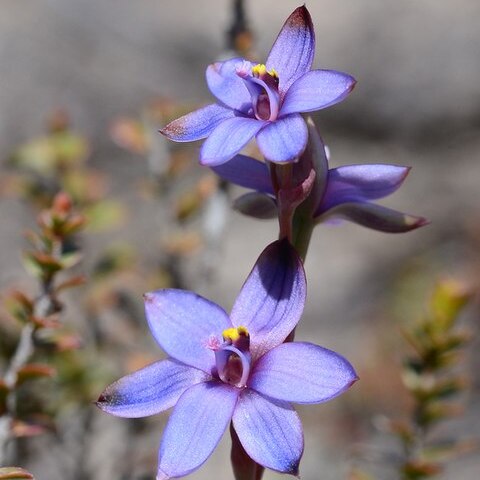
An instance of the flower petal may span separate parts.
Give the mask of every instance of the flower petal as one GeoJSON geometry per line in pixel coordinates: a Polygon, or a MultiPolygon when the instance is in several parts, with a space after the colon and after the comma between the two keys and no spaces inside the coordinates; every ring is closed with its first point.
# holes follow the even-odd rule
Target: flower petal
{"type": "Polygon", "coordinates": [[[347,74],[341,72],[330,70],[313,70],[300,77],[291,85],[286,94],[280,112],[280,116],[298,112],[309,112],[325,108],[340,102],[347,97],[354,87],[356,82],[354,78],[347,74]]]}
{"type": "Polygon", "coordinates": [[[306,295],[306,284],[305,275],[301,261],[292,246],[285,239],[268,245],[258,259],[237,298],[231,313],[231,321],[234,326],[244,326],[248,329],[250,336],[250,345],[253,356],[258,357],[283,342],[290,332],[294,329],[302,314],[306,295]]]}
{"type": "Polygon", "coordinates": [[[97,404],[102,410],[115,416],[131,418],[143,417],[159,413],[173,406],[186,389],[195,384],[205,381],[209,378],[203,371],[185,365],[170,359],[157,362],[121,378],[106,388],[99,398],[97,404]]]}
{"type": "Polygon", "coordinates": [[[327,219],[334,218],[342,218],[372,229],[389,233],[403,233],[423,226],[429,223],[425,218],[407,214],[378,205],[370,203],[345,203],[336,206],[317,217],[317,221],[321,222],[327,219]]]}
{"type": "Polygon", "coordinates": [[[247,388],[240,397],[233,416],[233,424],[242,445],[247,453],[254,461],[263,466],[284,473],[298,475],[298,469],[304,446],[302,425],[297,413],[287,402],[272,401],[247,388]]]}
{"type": "Polygon", "coordinates": [[[265,163],[243,155],[237,155],[226,163],[221,165],[212,167],[212,170],[223,179],[246,188],[273,195],[274,194],[270,174],[268,167],[265,163]]]}
{"type": "Polygon", "coordinates": [[[257,133],[265,124],[265,122],[250,118],[236,117],[224,121],[213,131],[204,143],[201,149],[200,156],[200,163],[204,165],[211,166],[219,165],[226,162],[235,156],[257,133]]]}
{"type": "Polygon", "coordinates": [[[156,340],[169,356],[183,363],[200,369],[210,374],[215,363],[214,353],[206,346],[211,335],[219,336],[223,330],[231,326],[228,316],[224,310],[214,303],[192,292],[173,289],[164,289],[145,294],[145,310],[148,323],[151,331],[156,340]]]}
{"type": "Polygon", "coordinates": [[[206,72],[206,80],[209,88],[213,95],[224,104],[233,109],[245,112],[252,106],[251,97],[245,85],[245,83],[237,74],[237,69],[240,65],[246,68],[246,64],[251,64],[241,58],[234,58],[226,61],[214,63],[208,66],[206,72]]]}
{"type": "Polygon", "coordinates": [[[257,134],[257,142],[260,149],[265,158],[272,162],[282,163],[296,161],[305,149],[308,138],[308,132],[304,119],[298,114],[292,114],[270,123],[257,134]]]}
{"type": "Polygon", "coordinates": [[[209,382],[196,385],[187,390],[180,398],[166,426],[159,452],[159,464],[157,480],[162,480],[187,475],[202,465],[215,449],[232,417],[240,390],[217,382],[209,382]]]}
{"type": "Polygon", "coordinates": [[[284,343],[269,351],[256,362],[248,383],[249,387],[269,397],[279,400],[300,403],[319,403],[327,401],[341,394],[353,384],[358,378],[351,364],[343,357],[332,351],[310,343],[293,342],[295,343],[284,343]]]}
{"type": "Polygon", "coordinates": [[[188,142],[198,140],[205,138],[221,123],[225,120],[234,117],[234,112],[230,109],[217,104],[212,104],[199,109],[181,117],[171,122],[159,131],[164,135],[171,140],[178,142],[188,142]]]}
{"type": "Polygon", "coordinates": [[[267,70],[275,69],[279,75],[279,87],[280,93],[284,94],[295,80],[310,70],[313,62],[315,47],[315,37],[313,25],[311,17],[306,7],[302,6],[296,9],[289,17],[282,28],[268,56],[266,63],[267,70]]]}
{"type": "Polygon", "coordinates": [[[402,184],[409,172],[411,168],[402,166],[382,164],[368,164],[364,165],[354,165],[344,166],[330,170],[328,176],[328,182],[325,194],[317,213],[317,215],[341,203],[350,202],[362,202],[382,198],[389,195],[397,190],[402,184]]]}

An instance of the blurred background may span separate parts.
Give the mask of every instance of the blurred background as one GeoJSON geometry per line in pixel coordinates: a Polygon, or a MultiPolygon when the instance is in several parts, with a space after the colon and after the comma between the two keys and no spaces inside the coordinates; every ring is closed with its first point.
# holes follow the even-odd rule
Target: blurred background
{"type": "MultiPolygon", "coordinates": [[[[196,165],[199,144],[175,146],[155,132],[171,119],[212,101],[204,80],[205,66],[217,59],[235,55],[233,50],[246,50],[264,60],[283,22],[299,3],[291,0],[244,0],[245,19],[235,15],[234,2],[225,0],[79,0],[3,0],[0,4],[0,288],[3,293],[14,286],[35,293],[35,283],[22,268],[22,232],[35,226],[35,216],[59,189],[68,190],[90,223],[76,241],[84,259],[77,271],[87,276],[87,284],[65,298],[64,322],[82,338],[79,350],[56,360],[60,378],[41,380],[35,391],[43,408],[56,421],[44,434],[19,441],[15,461],[41,479],[154,479],[160,435],[168,415],[133,421],[113,418],[96,410],[92,403],[111,380],[163,356],[146,329],[140,293],[167,286],[192,289],[229,309],[260,251],[277,236],[277,223],[256,221],[229,210],[229,203],[241,190],[218,184],[214,176],[196,165]]],[[[301,470],[303,480],[347,478],[354,464],[375,472],[379,479],[397,478],[389,466],[398,446],[382,427],[384,417],[407,416],[411,401],[403,389],[399,369],[408,348],[399,330],[422,314],[424,305],[438,278],[453,278],[477,292],[480,272],[480,3],[476,1],[317,0],[306,3],[315,24],[317,43],[314,67],[341,70],[354,75],[358,82],[353,94],[344,102],[314,117],[331,152],[331,166],[354,163],[392,163],[414,167],[403,187],[382,204],[430,219],[431,225],[406,234],[392,236],[352,225],[320,226],[315,232],[306,263],[310,297],[296,337],[339,351],[355,365],[362,380],[335,403],[300,409],[305,428],[306,447],[301,470]]],[[[474,336],[461,364],[470,378],[468,393],[463,395],[464,413],[443,424],[441,434],[465,438],[480,435],[479,341],[474,336]]],[[[229,467],[229,437],[192,479],[233,478],[229,467]]],[[[441,479],[476,480],[480,469],[478,449],[449,463],[441,479]]],[[[471,302],[459,322],[474,333],[478,331],[478,303],[471,302]]],[[[16,328],[5,313],[2,347],[5,358],[14,344],[16,328]]],[[[269,471],[264,478],[280,478],[269,471]]]]}

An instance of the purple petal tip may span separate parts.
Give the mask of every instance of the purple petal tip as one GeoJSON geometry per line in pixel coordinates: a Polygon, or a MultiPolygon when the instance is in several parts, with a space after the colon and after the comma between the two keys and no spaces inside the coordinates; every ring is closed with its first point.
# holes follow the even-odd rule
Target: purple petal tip
{"type": "Polygon", "coordinates": [[[310,24],[313,25],[312,19],[310,14],[305,3],[295,9],[287,20],[292,26],[298,26],[300,27],[306,24],[310,24]]]}
{"type": "Polygon", "coordinates": [[[102,410],[105,410],[105,406],[106,408],[110,401],[110,397],[103,392],[99,397],[97,401],[93,403],[102,410]]]}
{"type": "Polygon", "coordinates": [[[415,225],[417,228],[420,227],[428,225],[432,222],[426,218],[422,217],[419,217],[415,225]]]}
{"type": "Polygon", "coordinates": [[[166,473],[159,469],[157,473],[156,480],[168,480],[170,477],[166,473]]]}
{"type": "Polygon", "coordinates": [[[162,128],[158,130],[160,134],[164,135],[165,137],[169,138],[182,135],[184,133],[184,129],[181,128],[181,124],[175,121],[168,124],[162,128]]]}

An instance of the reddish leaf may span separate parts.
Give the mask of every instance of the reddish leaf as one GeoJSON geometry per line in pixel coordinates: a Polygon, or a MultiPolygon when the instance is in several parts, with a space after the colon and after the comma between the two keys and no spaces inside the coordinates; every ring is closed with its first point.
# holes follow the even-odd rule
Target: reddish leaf
{"type": "Polygon", "coordinates": [[[19,467],[4,467],[0,469],[0,480],[20,479],[23,480],[33,480],[34,476],[27,471],[19,467]]]}
{"type": "Polygon", "coordinates": [[[15,420],[12,425],[11,429],[12,433],[15,437],[29,437],[41,435],[47,431],[47,429],[45,426],[34,424],[30,424],[17,420],[15,420]]]}
{"type": "Polygon", "coordinates": [[[82,275],[78,275],[73,277],[72,277],[58,284],[55,289],[57,293],[63,290],[71,288],[82,285],[86,282],[86,277],[82,275]]]}
{"type": "Polygon", "coordinates": [[[35,379],[48,377],[52,377],[56,375],[56,370],[52,367],[48,365],[40,364],[27,364],[18,371],[17,386],[23,383],[26,381],[35,379]]]}

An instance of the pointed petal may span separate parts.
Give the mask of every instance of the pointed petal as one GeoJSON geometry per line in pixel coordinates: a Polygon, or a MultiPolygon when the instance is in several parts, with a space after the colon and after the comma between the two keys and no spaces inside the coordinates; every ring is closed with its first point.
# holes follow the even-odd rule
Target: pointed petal
{"type": "Polygon", "coordinates": [[[173,406],[186,389],[195,384],[205,381],[210,377],[202,371],[168,359],[163,361],[157,362],[121,378],[106,388],[99,398],[97,406],[106,412],[119,417],[136,418],[143,417],[159,413],[173,406]]]}
{"type": "Polygon", "coordinates": [[[265,467],[284,473],[298,475],[298,469],[304,446],[302,424],[294,409],[287,402],[272,401],[247,388],[240,397],[233,418],[234,427],[245,450],[254,461],[265,467]]]}
{"type": "Polygon", "coordinates": [[[382,198],[391,194],[397,190],[402,184],[409,172],[411,168],[402,166],[382,164],[368,164],[364,165],[352,165],[336,168],[329,171],[327,188],[318,213],[325,211],[340,203],[351,202],[362,202],[382,198]]]}
{"type": "Polygon", "coordinates": [[[217,104],[211,104],[181,117],[173,121],[159,131],[171,140],[178,142],[188,142],[198,140],[205,138],[221,123],[225,120],[234,117],[234,112],[230,109],[217,104]]]}
{"type": "Polygon", "coordinates": [[[236,199],[233,203],[233,208],[243,214],[251,217],[263,220],[276,218],[278,213],[277,205],[274,198],[262,193],[256,192],[249,192],[236,199]]]}
{"type": "Polygon", "coordinates": [[[209,88],[213,95],[224,104],[233,109],[245,112],[251,107],[251,97],[245,85],[245,82],[238,76],[236,71],[239,66],[246,68],[246,64],[252,63],[240,58],[235,58],[222,62],[217,62],[212,64],[207,67],[206,74],[206,80],[209,88]]]}
{"type": "Polygon", "coordinates": [[[326,219],[335,218],[342,218],[372,229],[389,233],[403,233],[423,226],[429,223],[425,218],[413,216],[378,205],[370,203],[345,203],[336,206],[317,217],[317,221],[320,222],[326,219]]]}
{"type": "Polygon", "coordinates": [[[282,28],[268,56],[266,63],[267,70],[275,69],[279,75],[279,91],[284,94],[295,80],[310,70],[313,62],[315,47],[315,37],[313,25],[311,17],[306,7],[302,6],[296,9],[289,17],[282,28]]]}
{"type": "Polygon", "coordinates": [[[213,166],[219,165],[226,162],[235,156],[257,133],[265,124],[265,122],[250,118],[239,117],[235,117],[222,122],[210,135],[204,143],[201,149],[200,156],[200,162],[202,165],[213,166]]]}
{"type": "Polygon", "coordinates": [[[187,390],[180,398],[166,426],[159,452],[159,468],[157,480],[162,480],[187,475],[201,466],[211,454],[220,440],[232,417],[240,390],[217,382],[208,382],[196,385],[187,390]]]}
{"type": "Polygon", "coordinates": [[[330,350],[308,343],[295,342],[282,344],[268,352],[256,362],[248,383],[249,387],[271,398],[296,403],[319,403],[327,401],[341,394],[353,384],[358,378],[352,366],[345,358],[330,350]]]}
{"type": "Polygon", "coordinates": [[[257,138],[258,145],[262,153],[267,160],[278,163],[292,162],[297,160],[305,149],[308,138],[308,132],[304,119],[298,114],[292,114],[270,123],[258,133],[257,138]]]}
{"type": "Polygon", "coordinates": [[[223,179],[246,188],[273,195],[274,194],[270,174],[268,167],[265,163],[243,155],[237,155],[225,164],[212,167],[212,170],[223,179]]]}
{"type": "Polygon", "coordinates": [[[215,363],[214,352],[207,347],[209,339],[212,335],[219,336],[223,330],[231,326],[228,316],[222,308],[206,299],[191,292],[173,289],[164,289],[145,294],[145,312],[150,329],[157,342],[168,355],[182,363],[198,368],[210,374],[215,363]]]}
{"type": "Polygon", "coordinates": [[[258,259],[237,298],[231,313],[231,321],[234,326],[245,326],[250,333],[251,349],[253,356],[257,358],[269,350],[283,342],[290,332],[294,329],[302,314],[306,295],[306,284],[305,275],[301,261],[293,248],[285,239],[273,243],[266,247],[258,259]]]}
{"type": "Polygon", "coordinates": [[[347,97],[354,87],[356,82],[354,78],[347,74],[341,72],[330,70],[313,70],[300,77],[291,85],[286,94],[280,111],[280,115],[285,115],[298,112],[309,112],[325,108],[340,102],[347,97]]]}

